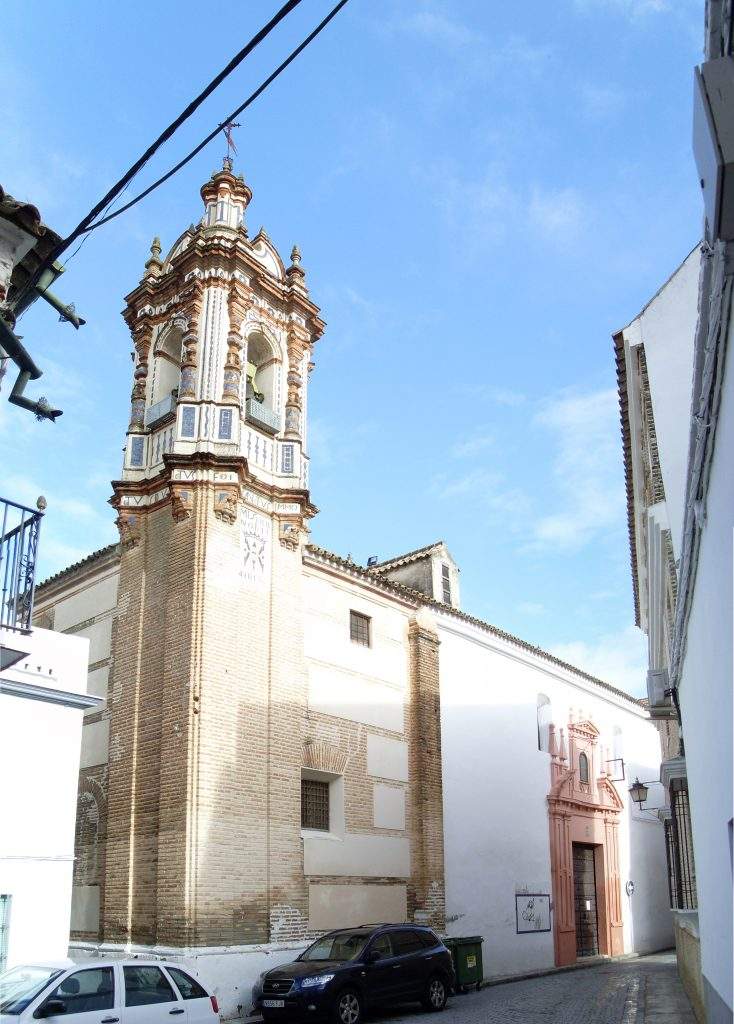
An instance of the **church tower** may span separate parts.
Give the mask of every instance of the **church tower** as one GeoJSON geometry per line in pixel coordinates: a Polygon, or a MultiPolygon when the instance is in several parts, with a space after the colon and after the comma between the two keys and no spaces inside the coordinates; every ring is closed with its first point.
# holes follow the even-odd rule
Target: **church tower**
{"type": "Polygon", "coordinates": [[[295,709],[306,702],[301,585],[301,547],[313,509],[308,494],[307,387],[313,346],[325,328],[309,295],[297,247],[287,268],[262,227],[251,240],[245,222],[252,191],[228,159],[201,189],[204,216],[182,234],[165,258],[155,238],[141,283],[127,296],[124,316],[133,337],[134,381],[122,475],[113,485],[121,545],[120,580],[113,643],[108,809],[101,903],[101,941],[188,947],[254,943],[268,940],[276,907],[304,911],[305,895],[297,828],[300,800],[301,744],[291,741],[295,709]]]}

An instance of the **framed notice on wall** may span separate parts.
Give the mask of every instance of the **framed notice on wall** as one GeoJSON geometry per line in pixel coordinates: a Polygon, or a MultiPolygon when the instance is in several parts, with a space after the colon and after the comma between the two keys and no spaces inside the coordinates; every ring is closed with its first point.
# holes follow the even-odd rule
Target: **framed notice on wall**
{"type": "Polygon", "coordinates": [[[518,934],[533,932],[547,932],[551,931],[550,916],[550,894],[525,893],[516,895],[516,930],[518,934]]]}

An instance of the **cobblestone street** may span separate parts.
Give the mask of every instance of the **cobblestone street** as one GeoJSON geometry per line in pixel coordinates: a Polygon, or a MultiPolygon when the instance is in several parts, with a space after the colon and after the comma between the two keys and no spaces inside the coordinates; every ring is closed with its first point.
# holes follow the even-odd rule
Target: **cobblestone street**
{"type": "MultiPolygon", "coordinates": [[[[695,1024],[694,1015],[678,978],[674,953],[665,953],[633,960],[603,963],[596,966],[487,987],[478,992],[453,996],[440,1019],[442,1024],[560,1024],[695,1024]]],[[[387,1021],[407,1020],[417,1015],[400,1013],[378,1019],[387,1021]]]]}

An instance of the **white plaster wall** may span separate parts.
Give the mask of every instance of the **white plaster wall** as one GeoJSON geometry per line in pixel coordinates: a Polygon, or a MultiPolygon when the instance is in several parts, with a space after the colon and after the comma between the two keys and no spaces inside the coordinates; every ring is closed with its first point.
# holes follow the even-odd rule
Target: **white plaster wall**
{"type": "Polygon", "coordinates": [[[110,656],[111,646],[112,616],[91,624],[73,634],[80,637],[86,637],[89,641],[89,664],[106,659],[110,656]]]}
{"type": "Polygon", "coordinates": [[[636,339],[644,344],[658,445],[673,546],[676,559],[680,554],[689,435],[689,413],[691,401],[693,354],[693,345],[696,329],[700,251],[697,247],[633,324],[623,333],[633,344],[636,339]]]}
{"type": "MultiPolygon", "coordinates": [[[[559,668],[471,626],[439,615],[442,747],[444,784],[444,819],[447,923],[449,935],[483,935],[485,977],[516,974],[553,966],[553,932],[516,935],[515,891],[551,893],[548,813],[546,799],[550,783],[550,755],[537,750],[537,693],[550,697],[554,723],[565,728],[572,708],[577,715],[590,716],[601,732],[600,746],[614,748],[614,725],[621,726],[625,760],[647,780],[659,776],[659,735],[640,708],[559,668]]],[[[625,949],[667,947],[673,940],[667,896],[662,826],[655,820],[631,821],[628,805],[620,820],[621,889],[631,877],[637,886],[632,902],[623,895],[625,949]]],[[[627,805],[629,780],[616,787],[627,805]]]]}
{"type": "Polygon", "coordinates": [[[305,633],[305,650],[308,658],[402,689],[406,686],[408,675],[407,624],[408,612],[361,587],[307,570],[304,577],[305,633]],[[371,617],[371,647],[365,647],[350,640],[349,615],[350,609],[371,617]]]}
{"type": "MultiPolygon", "coordinates": [[[[76,801],[82,721],[82,710],[0,693],[0,801],[4,825],[0,830],[0,893],[12,895],[9,940],[9,964],[35,959],[64,958],[68,944],[76,801]]],[[[36,628],[22,643],[29,657],[3,673],[3,679],[78,694],[85,692],[88,643],[82,639],[36,628]]]]}
{"type": "Polygon", "coordinates": [[[373,822],[375,827],[396,830],[404,830],[406,817],[405,812],[405,788],[375,783],[373,793],[373,822]]]}
{"type": "Polygon", "coordinates": [[[392,922],[398,923],[407,920],[407,890],[405,885],[323,884],[311,884],[309,888],[309,929],[313,931],[324,931],[345,926],[345,921],[354,926],[371,921],[392,922]]]}
{"type": "Polygon", "coordinates": [[[679,691],[681,704],[692,821],[699,909],[702,974],[732,1008],[732,875],[731,822],[733,802],[732,783],[732,591],[734,503],[734,371],[732,364],[734,323],[729,330],[728,350],[707,503],[707,519],[700,546],[698,570],[688,629],[686,654],[679,691]]]}
{"type": "Polygon", "coordinates": [[[352,672],[347,672],[336,667],[312,661],[308,667],[309,689],[308,704],[312,710],[395,732],[404,732],[404,706],[405,696],[402,689],[352,672]]]}
{"type": "Polygon", "coordinates": [[[115,570],[76,591],[58,602],[54,608],[54,629],[60,632],[116,608],[119,572],[115,570]]]}
{"type": "Polygon", "coordinates": [[[328,836],[318,837],[304,834],[304,875],[309,876],[327,875],[336,876],[393,877],[405,878],[410,876],[410,848],[408,839],[395,836],[346,833],[343,839],[336,840],[328,836]]]}
{"type": "Polygon", "coordinates": [[[367,770],[369,775],[392,780],[407,782],[409,769],[408,762],[408,747],[407,742],[376,734],[369,734],[367,738],[367,770]]]}

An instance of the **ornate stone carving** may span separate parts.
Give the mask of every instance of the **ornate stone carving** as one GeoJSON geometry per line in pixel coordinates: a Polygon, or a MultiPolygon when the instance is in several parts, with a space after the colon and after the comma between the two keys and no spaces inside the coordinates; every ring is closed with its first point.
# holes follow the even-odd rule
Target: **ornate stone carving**
{"type": "Polygon", "coordinates": [[[231,525],[237,520],[238,501],[238,493],[236,489],[232,488],[220,488],[218,487],[215,492],[214,503],[214,514],[218,519],[231,525]]]}
{"type": "Polygon", "coordinates": [[[135,547],[141,541],[141,524],[140,515],[133,513],[120,511],[117,520],[114,522],[118,529],[122,546],[127,549],[135,547]]]}
{"type": "Polygon", "coordinates": [[[279,538],[281,545],[292,551],[297,550],[300,544],[300,536],[301,532],[299,526],[295,523],[286,521],[280,523],[279,532],[279,538]]]}
{"type": "Polygon", "coordinates": [[[188,320],[188,326],[182,340],[182,366],[179,390],[179,399],[188,399],[196,397],[196,375],[198,352],[198,331],[202,300],[202,284],[197,281],[193,293],[192,298],[186,309],[188,320]]]}
{"type": "Polygon", "coordinates": [[[193,489],[176,485],[172,485],[171,490],[171,510],[174,520],[178,522],[183,521],[189,518],[193,511],[193,489]]]}

